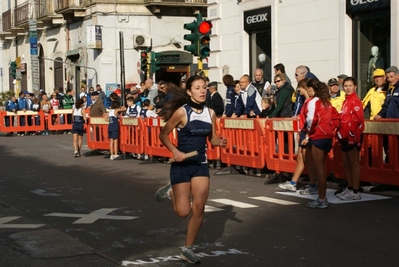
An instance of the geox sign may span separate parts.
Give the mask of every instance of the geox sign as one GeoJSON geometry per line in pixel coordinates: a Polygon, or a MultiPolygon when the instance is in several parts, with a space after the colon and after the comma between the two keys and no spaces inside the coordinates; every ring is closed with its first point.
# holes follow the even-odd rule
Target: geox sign
{"type": "Polygon", "coordinates": [[[263,29],[271,26],[271,7],[266,7],[264,8],[247,11],[244,12],[244,30],[248,32],[258,29],[263,29]]]}
{"type": "Polygon", "coordinates": [[[346,3],[346,9],[347,13],[366,12],[373,11],[379,9],[386,8],[390,6],[390,0],[347,0],[346,3]]]}

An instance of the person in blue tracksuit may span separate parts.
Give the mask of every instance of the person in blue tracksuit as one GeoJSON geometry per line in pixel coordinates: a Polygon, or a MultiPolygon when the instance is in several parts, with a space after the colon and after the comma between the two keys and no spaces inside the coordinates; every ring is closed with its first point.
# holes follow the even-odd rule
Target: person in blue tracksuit
{"type": "MultiPolygon", "coordinates": [[[[15,114],[18,110],[18,104],[15,96],[13,96],[7,101],[6,106],[6,111],[11,112],[15,112],[15,114]]],[[[5,116],[5,125],[6,127],[10,127],[13,123],[13,116],[5,116]]],[[[14,134],[11,132],[9,133],[7,133],[6,136],[11,136],[14,134]]]]}
{"type": "Polygon", "coordinates": [[[262,110],[261,101],[262,98],[255,86],[250,83],[250,78],[248,75],[244,75],[240,78],[241,94],[241,100],[237,101],[236,107],[235,111],[240,112],[238,111],[243,110],[241,115],[234,112],[231,117],[233,118],[240,117],[244,117],[253,118],[260,114],[262,110]]]}

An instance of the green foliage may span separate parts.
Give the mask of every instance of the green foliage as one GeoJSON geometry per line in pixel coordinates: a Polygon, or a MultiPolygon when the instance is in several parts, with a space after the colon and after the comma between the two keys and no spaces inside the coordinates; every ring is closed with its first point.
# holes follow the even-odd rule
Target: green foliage
{"type": "Polygon", "coordinates": [[[16,94],[12,91],[8,91],[6,92],[1,92],[0,95],[0,105],[3,106],[5,105],[6,101],[10,99],[11,97],[12,96],[16,94]]]}

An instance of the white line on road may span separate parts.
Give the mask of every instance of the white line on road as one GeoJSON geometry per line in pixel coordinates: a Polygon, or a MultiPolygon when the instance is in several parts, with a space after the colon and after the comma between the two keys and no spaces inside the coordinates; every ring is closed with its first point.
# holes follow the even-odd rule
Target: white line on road
{"type": "Polygon", "coordinates": [[[42,189],[36,189],[38,190],[34,190],[30,192],[43,196],[60,196],[60,194],[54,193],[45,193],[46,191],[42,189]]]}
{"type": "Polygon", "coordinates": [[[249,198],[262,201],[278,204],[283,205],[296,205],[300,203],[288,201],[274,198],[267,197],[261,196],[257,197],[249,197],[249,198]]]}
{"type": "Polygon", "coordinates": [[[24,228],[24,229],[28,228],[32,229],[41,227],[46,225],[44,224],[4,224],[22,217],[18,216],[12,216],[10,217],[6,217],[0,218],[0,228],[8,228],[6,229],[15,228],[24,228]]]}
{"type": "Polygon", "coordinates": [[[210,212],[223,211],[223,209],[218,208],[211,206],[205,205],[205,212],[210,212]]]}
{"type": "Polygon", "coordinates": [[[226,205],[228,205],[240,208],[254,208],[259,206],[255,205],[254,205],[242,202],[235,201],[228,199],[209,199],[209,201],[211,201],[226,205]]]}
{"type": "Polygon", "coordinates": [[[128,216],[121,216],[107,215],[117,209],[115,208],[106,208],[104,209],[100,209],[93,212],[89,214],[84,214],[62,213],[54,213],[43,215],[46,216],[65,217],[69,217],[80,218],[80,219],[72,223],[75,224],[89,224],[93,223],[99,219],[121,220],[132,220],[140,217],[128,216]]]}

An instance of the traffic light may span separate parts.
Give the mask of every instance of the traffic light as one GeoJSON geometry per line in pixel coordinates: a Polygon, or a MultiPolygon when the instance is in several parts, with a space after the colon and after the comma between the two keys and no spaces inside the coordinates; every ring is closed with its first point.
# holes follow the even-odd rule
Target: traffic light
{"type": "Polygon", "coordinates": [[[190,41],[192,43],[189,45],[185,45],[183,49],[189,52],[195,56],[199,56],[202,59],[206,58],[210,55],[210,50],[209,46],[212,23],[208,21],[202,19],[202,14],[197,14],[197,20],[192,21],[194,22],[184,24],[184,29],[188,29],[192,33],[184,35],[184,40],[190,41]]]}
{"type": "Polygon", "coordinates": [[[199,24],[198,28],[199,36],[199,58],[204,59],[208,57],[210,53],[210,46],[209,48],[211,30],[212,26],[211,22],[203,20],[199,24]]]}
{"type": "Polygon", "coordinates": [[[197,21],[194,20],[193,22],[184,24],[184,29],[190,30],[192,32],[189,34],[185,34],[184,36],[184,40],[190,41],[192,43],[190,45],[186,45],[184,46],[184,50],[189,52],[195,56],[198,56],[198,48],[199,50],[198,41],[198,26],[197,21]]]}
{"type": "Polygon", "coordinates": [[[145,73],[147,73],[148,69],[148,53],[143,51],[142,53],[141,51],[141,70],[145,73]]]}
{"type": "Polygon", "coordinates": [[[16,79],[16,75],[17,63],[15,61],[11,61],[13,62],[10,62],[10,75],[15,79],[16,79]]]}
{"type": "Polygon", "coordinates": [[[155,73],[155,72],[160,70],[159,63],[160,65],[159,58],[162,55],[159,53],[157,53],[153,51],[151,51],[150,60],[151,64],[150,65],[150,73],[155,73]]]}

